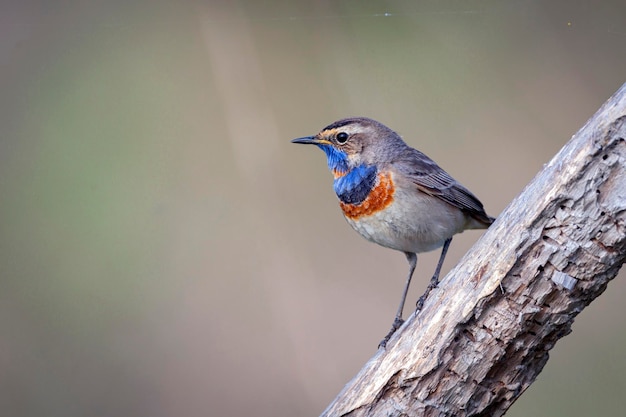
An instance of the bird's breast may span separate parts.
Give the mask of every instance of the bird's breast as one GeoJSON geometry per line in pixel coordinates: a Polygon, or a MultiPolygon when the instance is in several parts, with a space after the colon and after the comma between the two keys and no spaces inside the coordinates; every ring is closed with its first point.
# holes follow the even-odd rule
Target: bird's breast
{"type": "Polygon", "coordinates": [[[347,221],[356,231],[368,240],[386,247],[407,252],[419,253],[433,250],[439,247],[451,236],[462,231],[466,222],[464,214],[458,209],[438,198],[421,192],[416,187],[405,184],[390,171],[381,171],[376,173],[375,181],[366,197],[358,204],[349,203],[340,199],[340,206],[347,221]]]}
{"type": "Polygon", "coordinates": [[[378,172],[375,170],[370,172],[355,190],[352,196],[348,198],[344,198],[338,193],[340,200],[340,206],[347,219],[354,220],[358,220],[363,217],[370,216],[387,208],[393,202],[395,189],[392,177],[389,172],[378,172]]]}

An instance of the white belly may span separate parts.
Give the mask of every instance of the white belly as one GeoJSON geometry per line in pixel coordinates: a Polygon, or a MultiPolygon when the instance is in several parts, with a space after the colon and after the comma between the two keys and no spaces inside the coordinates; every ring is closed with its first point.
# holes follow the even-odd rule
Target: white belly
{"type": "Polygon", "coordinates": [[[465,216],[461,211],[438,199],[424,194],[406,194],[396,189],[393,203],[384,209],[367,216],[363,216],[356,219],[346,218],[349,224],[359,233],[368,240],[383,246],[405,252],[413,252],[418,253],[430,251],[441,247],[446,240],[455,234],[463,231],[467,221],[465,216]]]}

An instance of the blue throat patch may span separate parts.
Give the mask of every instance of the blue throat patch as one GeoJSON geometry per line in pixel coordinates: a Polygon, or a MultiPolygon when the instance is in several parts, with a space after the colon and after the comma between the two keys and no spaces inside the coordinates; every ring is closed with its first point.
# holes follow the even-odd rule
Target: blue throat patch
{"type": "Polygon", "coordinates": [[[365,200],[376,183],[377,171],[376,166],[370,166],[360,165],[350,170],[348,166],[347,155],[343,152],[329,145],[317,145],[326,153],[329,170],[346,174],[334,180],[334,189],[337,196],[343,203],[350,204],[360,204],[365,200]]]}
{"type": "Polygon", "coordinates": [[[375,166],[370,166],[360,165],[349,171],[345,176],[335,179],[334,184],[334,189],[338,197],[343,203],[356,205],[362,203],[368,196],[373,187],[375,186],[377,174],[377,170],[375,166]]]}
{"type": "Polygon", "coordinates": [[[348,171],[347,156],[345,153],[329,145],[322,144],[317,146],[324,151],[327,157],[328,166],[331,171],[346,172],[348,171]]]}

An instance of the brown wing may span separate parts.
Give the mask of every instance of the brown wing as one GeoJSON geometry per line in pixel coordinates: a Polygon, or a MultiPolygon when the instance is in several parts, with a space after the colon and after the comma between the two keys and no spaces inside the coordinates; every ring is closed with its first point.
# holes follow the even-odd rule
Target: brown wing
{"type": "Polygon", "coordinates": [[[487,215],[481,202],[468,190],[460,184],[432,160],[424,154],[412,148],[408,148],[403,157],[399,158],[392,164],[395,169],[413,181],[418,189],[427,194],[437,197],[446,202],[466,212],[476,219],[488,225],[492,223],[494,219],[487,215]]]}

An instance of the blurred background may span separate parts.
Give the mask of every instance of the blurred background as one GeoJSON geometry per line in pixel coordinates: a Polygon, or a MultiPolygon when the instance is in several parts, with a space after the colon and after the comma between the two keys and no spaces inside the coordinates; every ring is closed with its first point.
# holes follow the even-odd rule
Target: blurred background
{"type": "MultiPolygon", "coordinates": [[[[373,353],[392,322],[408,267],[402,254],[368,243],[351,230],[340,213],[322,151],[288,143],[291,138],[314,134],[336,119],[356,115],[370,116],[393,128],[478,195],[491,215],[497,215],[626,79],[626,5],[621,1],[342,1],[137,2],[7,1],[0,8],[0,409],[5,416],[257,416],[318,415],[373,353]]],[[[574,322],[573,333],[559,342],[539,379],[508,412],[510,416],[576,416],[624,414],[626,385],[625,273],[574,322]]],[[[434,268],[439,252],[421,255],[410,298],[416,301],[434,268]]],[[[473,230],[455,238],[444,267],[445,274],[482,234],[473,230]]]]}

